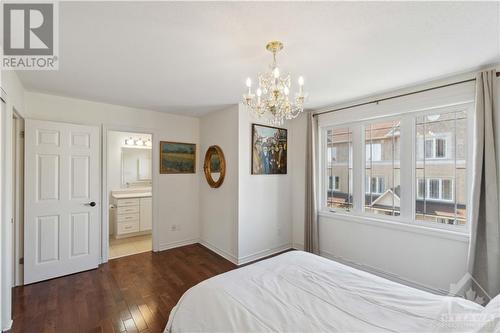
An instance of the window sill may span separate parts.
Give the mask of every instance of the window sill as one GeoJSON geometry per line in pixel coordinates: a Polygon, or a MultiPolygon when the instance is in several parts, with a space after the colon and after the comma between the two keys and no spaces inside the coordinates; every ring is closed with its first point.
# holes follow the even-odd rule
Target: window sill
{"type": "Polygon", "coordinates": [[[435,227],[430,227],[423,225],[415,224],[417,223],[412,224],[401,221],[397,221],[396,219],[382,219],[371,216],[352,213],[339,212],[319,211],[318,216],[334,219],[339,219],[348,222],[352,222],[367,225],[381,227],[426,235],[434,237],[453,240],[468,243],[469,241],[469,234],[462,232],[435,227]]]}

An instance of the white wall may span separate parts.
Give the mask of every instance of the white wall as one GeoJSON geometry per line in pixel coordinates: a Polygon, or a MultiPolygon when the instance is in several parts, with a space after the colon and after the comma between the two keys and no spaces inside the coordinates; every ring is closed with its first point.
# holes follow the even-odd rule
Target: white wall
{"type": "Polygon", "coordinates": [[[305,192],[306,152],[306,138],[307,114],[304,113],[290,124],[293,134],[292,139],[291,137],[289,148],[291,152],[291,157],[289,162],[293,167],[291,191],[292,195],[292,232],[293,230],[292,240],[293,248],[301,250],[304,248],[304,229],[305,207],[305,192]]]}
{"type": "Polygon", "coordinates": [[[200,171],[200,209],[201,243],[233,262],[237,264],[238,258],[237,229],[238,223],[238,110],[236,105],[226,109],[208,114],[200,119],[200,137],[201,145],[199,161],[200,171]],[[217,145],[221,147],[225,156],[226,164],[226,174],[223,184],[218,188],[210,188],[203,174],[203,165],[205,153],[210,145],[217,145]]]}
{"type": "MultiPolygon", "coordinates": [[[[153,154],[158,151],[159,141],[172,141],[194,143],[199,147],[199,119],[126,107],[38,93],[27,92],[25,101],[28,118],[93,125],[105,125],[114,127],[129,128],[136,130],[152,131],[154,139],[153,144],[153,154]]],[[[160,250],[195,242],[199,240],[199,182],[200,170],[199,167],[196,174],[165,174],[159,175],[158,184],[153,184],[154,188],[153,207],[158,217],[157,239],[160,250]],[[172,231],[172,225],[178,226],[177,231],[172,231]]],[[[158,173],[158,165],[154,163],[152,171],[158,173]]]]}
{"type": "Polygon", "coordinates": [[[16,111],[23,117],[25,113],[24,94],[24,88],[14,71],[1,71],[1,87],[6,93],[6,97],[7,101],[5,111],[1,116],[2,118],[0,122],[2,126],[1,134],[2,136],[1,141],[2,145],[1,149],[2,171],[2,182],[1,225],[1,256],[2,260],[1,265],[1,292],[0,296],[1,302],[1,328],[5,330],[11,325],[11,297],[12,275],[12,253],[13,231],[11,222],[12,214],[12,162],[13,158],[12,143],[12,134],[13,112],[16,111]]]}
{"type": "MultiPolygon", "coordinates": [[[[200,200],[201,243],[237,264],[243,264],[292,247],[292,223],[295,213],[303,217],[304,202],[299,196],[293,197],[291,189],[304,192],[299,178],[298,186],[292,187],[295,172],[303,173],[304,160],[299,151],[304,151],[305,143],[299,142],[305,138],[301,125],[297,127],[298,138],[295,137],[295,122],[303,122],[303,119],[287,122],[284,127],[288,128],[288,167],[286,175],[251,175],[251,147],[252,123],[259,123],[258,119],[253,119],[245,106],[236,105],[227,109],[204,116],[201,120],[200,126],[203,155],[209,145],[216,144],[222,147],[226,157],[227,175],[220,189],[210,189],[204,178],[201,179],[200,200]],[[297,208],[292,206],[297,202],[297,208]]],[[[204,156],[200,156],[201,166],[204,156]]]]}
{"type": "MultiPolygon", "coordinates": [[[[251,175],[251,145],[252,123],[258,122],[251,118],[247,108],[240,104],[239,109],[239,165],[238,212],[239,216],[238,235],[238,263],[245,263],[276,252],[290,248],[292,244],[292,176],[294,171],[293,160],[293,151],[287,150],[288,166],[286,175],[251,175]]],[[[288,129],[288,139],[291,143],[294,134],[289,121],[283,127],[288,129]]]]}

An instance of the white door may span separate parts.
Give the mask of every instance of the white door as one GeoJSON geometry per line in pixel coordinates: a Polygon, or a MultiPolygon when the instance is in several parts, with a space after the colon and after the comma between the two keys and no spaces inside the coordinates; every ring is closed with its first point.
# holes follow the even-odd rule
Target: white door
{"type": "Polygon", "coordinates": [[[24,258],[24,282],[27,284],[98,267],[100,229],[99,198],[100,187],[99,169],[100,163],[99,128],[62,123],[33,120],[26,120],[25,127],[25,215],[24,258]]]}

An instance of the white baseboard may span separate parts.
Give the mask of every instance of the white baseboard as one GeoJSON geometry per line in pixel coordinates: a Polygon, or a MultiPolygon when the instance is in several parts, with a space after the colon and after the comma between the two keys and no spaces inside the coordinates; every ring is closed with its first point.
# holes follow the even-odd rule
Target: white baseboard
{"type": "Polygon", "coordinates": [[[242,265],[262,258],[293,248],[291,243],[287,243],[275,248],[259,251],[255,253],[238,258],[238,262],[237,263],[238,265],[242,265]]]}
{"type": "Polygon", "coordinates": [[[337,256],[332,253],[327,251],[321,250],[320,255],[331,260],[341,263],[346,265],[378,276],[398,283],[435,294],[442,295],[448,295],[448,291],[438,288],[436,288],[423,284],[404,278],[396,274],[390,273],[374,267],[367,265],[359,263],[337,256]]]}
{"type": "Polygon", "coordinates": [[[299,250],[302,251],[304,250],[304,244],[298,243],[293,243],[292,245],[293,249],[299,250]]]}
{"type": "Polygon", "coordinates": [[[3,325],[2,330],[2,332],[8,331],[12,328],[13,322],[12,318],[6,325],[3,325]]]}
{"type": "Polygon", "coordinates": [[[214,245],[204,240],[199,239],[199,243],[207,248],[212,251],[224,258],[237,265],[238,263],[237,257],[230,253],[224,250],[220,249],[214,245]]]}
{"type": "Polygon", "coordinates": [[[194,239],[189,239],[178,241],[171,242],[165,243],[160,243],[159,246],[159,251],[162,251],[170,249],[188,245],[195,244],[199,242],[199,239],[197,238],[192,238],[194,239]]]}

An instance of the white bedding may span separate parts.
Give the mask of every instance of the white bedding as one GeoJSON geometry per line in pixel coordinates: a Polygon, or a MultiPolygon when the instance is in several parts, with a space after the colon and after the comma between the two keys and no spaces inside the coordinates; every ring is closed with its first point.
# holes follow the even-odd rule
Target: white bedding
{"type": "Polygon", "coordinates": [[[477,331],[477,328],[449,324],[450,315],[461,314],[480,314],[484,308],[472,302],[460,298],[439,296],[402,285],[321,257],[300,251],[292,251],[203,281],[186,292],[171,313],[165,332],[175,333],[182,332],[384,332],[452,332],[477,331]]]}

